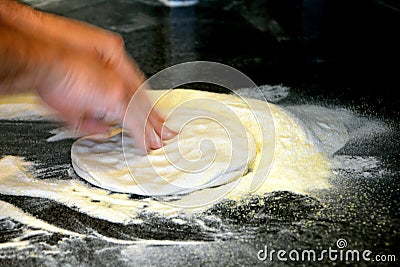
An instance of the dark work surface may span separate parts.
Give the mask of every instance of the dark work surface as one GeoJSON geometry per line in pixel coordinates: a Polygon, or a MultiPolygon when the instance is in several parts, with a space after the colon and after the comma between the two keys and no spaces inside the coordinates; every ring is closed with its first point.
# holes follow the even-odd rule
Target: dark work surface
{"type": "Polygon", "coordinates": [[[155,5],[153,0],[133,1],[115,1],[93,0],[87,1],[52,2],[39,8],[70,17],[80,19],[120,33],[124,37],[127,49],[148,76],[152,75],[165,68],[178,63],[197,60],[215,61],[234,67],[246,74],[258,84],[285,84],[312,98],[321,98],[360,107],[368,105],[371,111],[383,112],[388,115],[397,116],[399,109],[399,99],[392,97],[399,88],[398,73],[400,42],[397,37],[400,23],[399,7],[392,1],[299,0],[215,1],[201,1],[196,7],[172,9],[155,5]],[[143,4],[148,2],[154,5],[143,4]]]}
{"type": "MultiPolygon", "coordinates": [[[[93,218],[50,200],[1,195],[0,199],[13,204],[43,220],[69,230],[86,233],[92,229],[105,236],[123,239],[135,238],[173,240],[193,240],[207,242],[191,245],[148,246],[128,248],[93,238],[82,240],[69,239],[59,246],[59,254],[52,256],[43,254],[43,245],[20,252],[12,251],[10,255],[0,253],[0,265],[82,265],[86,266],[119,265],[172,266],[177,265],[248,266],[262,264],[257,258],[257,252],[265,246],[275,249],[321,249],[336,248],[337,239],[345,238],[352,249],[370,250],[377,254],[396,255],[399,262],[399,199],[400,195],[399,160],[400,137],[398,133],[399,100],[394,96],[399,89],[399,76],[400,42],[397,37],[400,23],[400,8],[395,1],[294,0],[236,1],[200,1],[198,5],[188,8],[169,9],[149,0],[137,1],[71,0],[35,2],[37,8],[54,13],[86,21],[117,32],[123,36],[128,50],[148,77],[173,64],[197,60],[215,61],[234,67],[246,74],[257,84],[282,84],[291,88],[291,94],[281,104],[300,104],[309,103],[332,104],[351,108],[388,122],[393,129],[385,135],[347,144],[338,154],[367,157],[371,156],[380,158],[386,172],[372,171],[372,177],[366,180],[362,173],[338,173],[343,178],[333,181],[337,188],[321,192],[319,199],[287,192],[274,192],[245,204],[225,202],[211,208],[198,218],[206,221],[209,230],[199,229],[194,223],[184,227],[154,216],[145,218],[146,224],[139,227],[119,225],[93,218]]],[[[50,143],[46,141],[50,130],[59,126],[48,122],[20,122],[0,121],[0,155],[17,155],[40,164],[52,171],[37,173],[38,178],[71,179],[66,169],[54,170],[57,166],[70,163],[70,149],[73,139],[50,143]]],[[[23,225],[16,223],[9,229],[0,220],[1,229],[8,229],[2,233],[1,242],[8,241],[22,233],[23,225]]],[[[306,266],[341,265],[345,262],[272,262],[272,265],[306,266]]],[[[55,234],[37,238],[43,243],[56,246],[64,236],[55,234]]],[[[360,261],[349,265],[372,266],[376,264],[360,261]]],[[[392,261],[381,266],[396,266],[392,261]]]]}

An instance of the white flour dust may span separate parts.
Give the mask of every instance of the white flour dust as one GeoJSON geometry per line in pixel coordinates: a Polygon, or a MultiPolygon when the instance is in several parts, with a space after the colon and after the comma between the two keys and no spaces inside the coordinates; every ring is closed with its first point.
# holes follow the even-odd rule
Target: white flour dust
{"type": "MultiPolygon", "coordinates": [[[[350,111],[340,108],[336,109],[312,105],[302,105],[300,106],[273,106],[272,110],[274,117],[276,136],[276,146],[273,165],[270,169],[260,163],[256,167],[269,169],[268,178],[255,191],[250,189],[254,177],[251,172],[244,176],[235,187],[225,198],[239,200],[247,197],[250,193],[262,195],[267,192],[279,190],[286,190],[303,194],[312,194],[313,190],[329,188],[328,178],[334,175],[333,171],[342,169],[358,172],[373,168],[379,168],[379,160],[375,158],[369,158],[341,156],[334,156],[334,152],[342,148],[350,140],[359,140],[366,134],[365,127],[373,129],[377,132],[387,130],[382,122],[372,122],[364,119],[350,111]]],[[[5,195],[39,197],[53,200],[92,217],[117,223],[126,224],[139,224],[143,223],[139,215],[148,212],[160,214],[171,218],[180,224],[185,224],[185,220],[178,216],[183,213],[199,212],[206,208],[182,209],[181,207],[198,199],[218,195],[227,190],[225,185],[198,191],[164,202],[157,201],[151,198],[137,199],[130,198],[129,194],[113,193],[109,191],[91,186],[77,178],[70,166],[71,180],[49,179],[42,180],[35,177],[38,170],[36,163],[26,161],[22,158],[11,156],[4,156],[0,160],[0,193],[5,195]]],[[[40,120],[54,118],[53,112],[45,107],[33,96],[26,95],[22,97],[0,97],[0,119],[13,120],[40,120]]],[[[26,224],[33,224],[38,228],[46,231],[63,233],[69,235],[77,234],[50,225],[34,218],[8,203],[0,203],[2,207],[0,218],[8,217],[26,224]]],[[[49,142],[75,137],[66,128],[54,130],[54,136],[48,139],[49,142]]],[[[274,98],[279,99],[280,94],[283,98],[289,93],[287,88],[280,88],[274,98]]]]}

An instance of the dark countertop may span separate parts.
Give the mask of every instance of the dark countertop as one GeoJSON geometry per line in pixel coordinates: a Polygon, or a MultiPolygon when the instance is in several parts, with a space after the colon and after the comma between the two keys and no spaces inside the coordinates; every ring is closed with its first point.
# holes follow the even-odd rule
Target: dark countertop
{"type": "Polygon", "coordinates": [[[397,79],[400,42],[397,37],[397,28],[400,18],[398,5],[391,1],[341,1],[313,0],[275,1],[271,0],[241,1],[206,0],[193,7],[172,9],[157,5],[155,0],[129,1],[115,1],[94,0],[90,1],[47,1],[38,8],[62,15],[83,20],[120,33],[125,39],[127,49],[148,76],[152,75],[165,68],[178,63],[197,60],[215,61],[229,65],[243,72],[258,84],[285,84],[307,95],[332,99],[358,106],[366,104],[372,109],[398,115],[399,101],[389,96],[400,86],[397,79]]]}
{"type": "MultiPolygon", "coordinates": [[[[350,143],[337,153],[350,156],[377,157],[383,162],[380,167],[371,171],[369,180],[361,173],[340,173],[341,179],[333,181],[335,189],[322,192],[319,199],[287,192],[276,192],[263,196],[265,206],[256,197],[250,206],[227,202],[213,207],[202,216],[219,219],[209,221],[208,230],[198,229],[194,226],[183,227],[151,216],[141,228],[129,227],[92,218],[53,201],[45,199],[0,195],[0,200],[6,201],[43,220],[70,230],[85,233],[92,229],[106,236],[117,238],[133,238],[198,241],[208,242],[186,245],[150,245],[124,246],[91,237],[83,240],[67,239],[59,234],[37,237],[37,246],[25,251],[0,252],[0,265],[67,265],[92,266],[113,265],[130,266],[179,265],[246,266],[264,264],[257,259],[257,252],[266,245],[276,249],[320,249],[335,248],[338,238],[346,238],[351,249],[370,250],[377,254],[397,255],[397,264],[400,256],[398,246],[400,239],[399,227],[400,205],[399,156],[400,140],[398,120],[400,102],[394,95],[399,88],[398,69],[400,42],[397,38],[400,19],[400,9],[394,1],[267,0],[263,1],[202,1],[194,7],[170,9],[150,0],[137,1],[72,0],[68,1],[32,1],[37,8],[69,17],[80,19],[120,33],[124,38],[127,49],[148,76],[177,63],[198,60],[215,61],[234,67],[246,74],[257,84],[281,84],[291,88],[291,95],[282,101],[281,105],[311,103],[336,105],[350,108],[388,123],[392,130],[378,137],[374,135],[350,143]],[[56,246],[60,252],[56,255],[45,254],[46,246],[56,246]]],[[[64,140],[52,143],[46,142],[50,130],[59,126],[50,122],[22,122],[0,121],[0,154],[21,156],[50,168],[70,163],[70,146],[74,140],[64,140]]],[[[16,222],[11,229],[0,220],[1,241],[5,242],[22,233],[24,226],[16,222]]],[[[71,179],[67,169],[38,173],[39,178],[71,179]]],[[[333,265],[332,261],[300,263],[308,266],[333,265]]],[[[271,262],[278,266],[297,266],[299,262],[271,262]]],[[[349,265],[370,266],[365,262],[353,262],[349,265]]]]}

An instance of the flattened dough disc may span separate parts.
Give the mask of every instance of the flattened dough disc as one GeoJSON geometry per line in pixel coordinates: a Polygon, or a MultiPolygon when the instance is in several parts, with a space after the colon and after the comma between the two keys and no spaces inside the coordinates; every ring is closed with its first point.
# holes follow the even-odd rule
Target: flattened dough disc
{"type": "MultiPolygon", "coordinates": [[[[224,95],[188,90],[156,90],[149,93],[157,109],[167,117],[166,125],[173,130],[179,132],[178,136],[166,142],[163,148],[145,153],[135,148],[135,140],[126,134],[122,134],[120,130],[115,132],[106,140],[90,136],[79,139],[72,146],[71,154],[73,167],[78,175],[92,184],[112,191],[143,195],[166,195],[186,193],[208,187],[212,187],[235,181],[247,173],[256,156],[256,149],[254,138],[245,128],[242,122],[241,114],[238,114],[238,109],[232,108],[236,101],[234,97],[226,95],[228,101],[224,101],[224,95]]],[[[239,102],[243,100],[237,98],[239,102]]]]}

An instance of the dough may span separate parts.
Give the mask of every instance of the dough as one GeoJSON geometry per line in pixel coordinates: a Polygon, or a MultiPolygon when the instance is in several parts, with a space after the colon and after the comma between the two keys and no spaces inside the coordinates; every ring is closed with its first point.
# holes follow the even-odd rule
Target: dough
{"type": "Polygon", "coordinates": [[[105,140],[94,136],[82,138],[73,144],[71,153],[73,166],[77,174],[92,184],[112,191],[145,195],[167,195],[190,192],[208,187],[213,187],[236,181],[248,172],[256,157],[256,144],[251,129],[246,129],[243,119],[257,126],[257,119],[248,112],[242,112],[234,106],[240,104],[245,107],[244,101],[238,97],[208,93],[183,89],[166,91],[148,91],[157,108],[167,119],[166,126],[180,134],[167,142],[163,148],[145,153],[135,148],[135,140],[119,130],[114,131],[109,139],[105,140]]]}
{"type": "Polygon", "coordinates": [[[181,200],[177,205],[190,207],[212,202],[226,196],[232,199],[238,199],[248,194],[270,192],[276,190],[288,190],[301,193],[316,189],[330,187],[327,178],[331,175],[329,154],[325,152],[318,139],[302,126],[302,122],[277,106],[266,102],[253,99],[245,99],[232,95],[220,94],[190,90],[177,89],[168,91],[148,91],[157,109],[167,117],[167,126],[176,131],[181,131],[180,135],[166,143],[165,148],[150,152],[147,156],[135,149],[133,139],[115,132],[111,138],[104,140],[94,137],[85,137],[72,145],[72,163],[77,174],[92,184],[112,191],[145,195],[163,195],[180,194],[196,191],[181,200]]]}
{"type": "MultiPolygon", "coordinates": [[[[334,117],[339,121],[343,119],[348,120],[342,110],[334,111],[325,121],[322,117],[315,120],[315,116],[325,114],[325,108],[307,105],[295,106],[283,107],[253,99],[239,99],[233,96],[186,90],[174,90],[157,103],[159,108],[166,114],[181,103],[188,102],[181,108],[189,108],[191,102],[204,112],[219,113],[217,109],[223,109],[223,115],[231,120],[228,126],[239,119],[248,136],[248,156],[255,155],[251,151],[254,141],[256,158],[248,161],[248,173],[241,177],[232,177],[235,181],[221,185],[194,191],[188,194],[175,195],[171,197],[132,197],[128,194],[112,194],[107,190],[94,187],[76,178],[68,164],[57,165],[56,171],[53,165],[44,170],[41,162],[26,162],[22,159],[11,156],[6,156],[0,159],[0,193],[6,195],[37,197],[55,201],[93,217],[117,223],[141,223],[142,213],[156,213],[163,216],[174,217],[181,213],[202,212],[218,201],[225,199],[237,201],[247,201],[249,195],[256,197],[275,191],[289,191],[301,194],[311,194],[317,197],[319,190],[331,187],[328,178],[333,175],[331,171],[331,154],[326,152],[323,148],[335,146],[335,150],[341,149],[342,143],[318,146],[328,138],[320,138],[332,133],[342,135],[328,140],[341,140],[348,135],[332,129],[341,129],[339,122],[332,122],[334,117]],[[35,179],[35,170],[55,173],[53,179],[35,179]],[[71,174],[71,179],[58,179],[57,174],[60,168],[71,174]],[[193,99],[206,99],[204,105],[194,103],[193,99]],[[318,126],[316,130],[308,127],[318,126]],[[219,103],[210,103],[215,100],[219,103]]],[[[108,186],[112,185],[123,186],[123,180],[119,183],[120,174],[127,171],[121,147],[107,149],[121,158],[113,158],[112,154],[105,157],[100,153],[91,157],[92,162],[88,162],[89,158],[84,159],[80,162],[81,172],[77,167],[77,157],[73,155],[74,166],[76,171],[89,180],[93,179],[95,184],[100,182],[108,186]],[[82,165],[83,160],[96,171],[96,176],[87,176],[90,169],[82,165]],[[95,158],[103,159],[104,165],[95,158]],[[113,161],[121,166],[113,165],[113,161]]],[[[35,116],[32,118],[46,119],[41,117],[39,111],[45,109],[34,95],[28,95],[24,98],[13,96],[0,97],[0,117],[9,120],[21,120],[20,114],[25,120],[24,110],[35,116]],[[9,118],[11,106],[15,112],[9,118]]],[[[98,139],[90,141],[98,149],[96,142],[106,148],[105,142],[115,146],[111,141],[98,139]]],[[[165,91],[149,91],[153,101],[166,93],[165,91]]],[[[197,143],[189,148],[195,152],[201,144],[200,139],[196,138],[197,143]]],[[[172,123],[175,116],[169,116],[168,123],[172,123]]],[[[75,144],[73,149],[82,141],[90,138],[85,138],[75,144]]],[[[86,145],[83,151],[92,149],[86,145]]],[[[220,125],[227,125],[224,120],[220,125]]],[[[49,110],[45,114],[52,114],[49,110]]],[[[190,129],[188,124],[186,131],[190,129]]],[[[383,125],[379,124],[379,130],[383,125]]],[[[208,146],[206,140],[204,146],[208,146]]],[[[133,184],[130,179],[129,184],[133,184]]]]}

